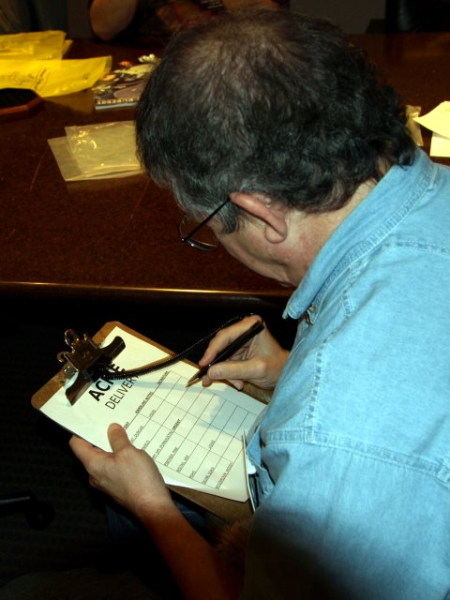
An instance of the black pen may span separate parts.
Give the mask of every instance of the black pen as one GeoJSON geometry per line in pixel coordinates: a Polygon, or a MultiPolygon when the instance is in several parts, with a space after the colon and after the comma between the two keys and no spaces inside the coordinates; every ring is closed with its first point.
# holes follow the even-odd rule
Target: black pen
{"type": "Polygon", "coordinates": [[[264,329],[264,325],[262,321],[256,321],[249,329],[239,336],[225,348],[207,365],[203,367],[192,377],[187,382],[186,386],[189,386],[198,381],[204,376],[205,376],[209,368],[216,363],[221,362],[229,358],[237,350],[241,347],[258,333],[264,329]]]}

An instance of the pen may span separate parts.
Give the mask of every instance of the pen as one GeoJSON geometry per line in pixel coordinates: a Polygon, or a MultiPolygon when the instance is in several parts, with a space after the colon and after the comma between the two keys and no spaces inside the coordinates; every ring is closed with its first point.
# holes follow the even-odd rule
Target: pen
{"type": "Polygon", "coordinates": [[[208,370],[211,366],[228,358],[237,350],[258,333],[264,329],[264,325],[262,321],[258,321],[249,328],[249,329],[239,336],[219,353],[209,364],[203,367],[192,377],[188,381],[186,385],[187,387],[198,381],[204,376],[205,376],[208,370]]]}

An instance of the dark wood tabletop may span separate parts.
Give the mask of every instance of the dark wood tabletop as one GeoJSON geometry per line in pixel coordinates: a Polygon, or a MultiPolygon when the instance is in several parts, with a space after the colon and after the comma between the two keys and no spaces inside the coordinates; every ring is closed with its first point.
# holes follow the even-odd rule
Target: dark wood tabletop
{"type": "MultiPolygon", "coordinates": [[[[196,251],[180,243],[178,229],[181,214],[169,194],[159,189],[143,174],[122,178],[67,183],[63,179],[47,140],[64,136],[66,126],[133,119],[133,109],[111,109],[94,112],[91,90],[74,94],[46,100],[43,109],[29,118],[1,124],[0,200],[2,217],[0,221],[0,292],[2,296],[40,297],[101,298],[118,300],[143,299],[164,302],[176,298],[194,302],[221,300],[225,302],[250,298],[254,301],[282,302],[291,293],[276,283],[256,275],[238,263],[222,249],[210,254],[196,251]]],[[[448,97],[448,75],[450,71],[450,33],[353,36],[354,42],[365,49],[384,74],[387,80],[398,89],[406,103],[421,106],[423,114],[448,97]]],[[[133,60],[147,49],[76,39],[68,56],[82,58],[111,54],[114,64],[121,60],[133,60]]],[[[430,134],[423,129],[425,148],[429,146],[430,134]]]]}

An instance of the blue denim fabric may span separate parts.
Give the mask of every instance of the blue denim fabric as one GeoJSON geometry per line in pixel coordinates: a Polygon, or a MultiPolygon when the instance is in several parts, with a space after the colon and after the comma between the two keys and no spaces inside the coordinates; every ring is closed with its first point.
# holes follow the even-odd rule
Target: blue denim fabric
{"type": "Polygon", "coordinates": [[[442,600],[450,597],[450,169],[434,164],[420,149],[412,167],[393,167],[369,195],[337,229],[319,253],[304,280],[289,301],[284,315],[298,320],[308,308],[312,324],[301,321],[293,348],[272,400],[248,445],[248,456],[257,469],[260,502],[250,540],[244,599],[291,598],[342,598],[346,600],[442,600]]]}

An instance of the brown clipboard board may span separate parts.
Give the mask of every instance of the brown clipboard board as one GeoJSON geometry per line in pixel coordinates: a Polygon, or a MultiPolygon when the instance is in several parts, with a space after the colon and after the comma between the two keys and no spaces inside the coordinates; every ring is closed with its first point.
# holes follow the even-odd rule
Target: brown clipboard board
{"type": "MultiPolygon", "coordinates": [[[[183,487],[168,485],[169,489],[222,519],[227,522],[233,522],[240,519],[245,519],[251,516],[253,511],[250,501],[241,502],[224,498],[203,492],[183,487]]],[[[38,410],[62,387],[65,385],[66,377],[64,367],[32,396],[31,402],[32,406],[38,410]]],[[[92,338],[96,344],[101,344],[111,331],[116,327],[162,350],[171,356],[175,356],[173,352],[138,332],[117,321],[113,321],[105,324],[92,338]]],[[[189,361],[185,361],[191,364],[195,364],[189,361]]],[[[246,389],[246,394],[250,391],[246,389]]]]}

